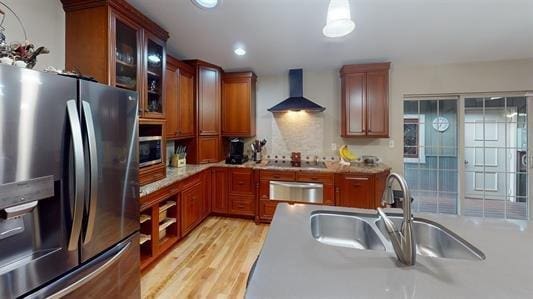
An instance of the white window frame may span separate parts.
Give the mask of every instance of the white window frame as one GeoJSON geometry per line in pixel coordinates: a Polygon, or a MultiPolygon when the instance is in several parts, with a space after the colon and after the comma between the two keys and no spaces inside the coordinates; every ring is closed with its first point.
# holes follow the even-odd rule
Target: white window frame
{"type": "Polygon", "coordinates": [[[417,145],[418,149],[418,158],[408,158],[404,157],[404,163],[419,163],[424,164],[426,163],[425,154],[425,125],[426,127],[425,119],[425,115],[413,114],[404,114],[403,120],[404,119],[418,119],[419,128],[418,133],[418,139],[417,137],[418,143],[417,145]]]}

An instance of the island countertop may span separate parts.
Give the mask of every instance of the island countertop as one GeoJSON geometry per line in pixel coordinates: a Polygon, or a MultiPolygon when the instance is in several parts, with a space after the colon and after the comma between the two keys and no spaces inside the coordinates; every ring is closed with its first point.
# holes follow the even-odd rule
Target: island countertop
{"type": "Polygon", "coordinates": [[[320,243],[312,237],[310,216],[313,211],[320,210],[353,212],[375,214],[375,211],[335,207],[279,204],[247,290],[246,298],[533,298],[533,222],[518,220],[504,220],[420,213],[416,213],[415,217],[423,218],[440,223],[482,251],[486,256],[486,260],[469,260],[434,258],[417,255],[417,264],[411,268],[398,265],[393,252],[336,247],[320,243]]]}

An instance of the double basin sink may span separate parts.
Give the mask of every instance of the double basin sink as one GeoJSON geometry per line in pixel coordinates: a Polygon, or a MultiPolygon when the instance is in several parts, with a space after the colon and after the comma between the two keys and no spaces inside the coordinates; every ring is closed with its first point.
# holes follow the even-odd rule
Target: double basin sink
{"type": "MultiPolygon", "coordinates": [[[[394,252],[391,242],[383,221],[379,215],[374,215],[344,212],[322,211],[314,211],[311,215],[311,233],[316,240],[327,245],[365,250],[377,250],[394,252]]],[[[416,244],[416,250],[418,255],[431,257],[472,260],[485,260],[485,254],[471,244],[440,224],[426,219],[415,217],[413,223],[413,233],[416,244]]],[[[399,228],[403,221],[401,216],[390,215],[389,217],[399,228]]]]}

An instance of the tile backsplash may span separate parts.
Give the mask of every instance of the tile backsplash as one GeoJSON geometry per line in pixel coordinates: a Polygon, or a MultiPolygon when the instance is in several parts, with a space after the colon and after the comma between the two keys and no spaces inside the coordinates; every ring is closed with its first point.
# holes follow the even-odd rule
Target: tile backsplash
{"type": "Polygon", "coordinates": [[[323,156],[322,150],[324,141],[324,119],[320,113],[310,113],[303,111],[290,111],[285,113],[277,113],[273,114],[272,123],[272,138],[269,148],[269,155],[288,155],[290,158],[290,153],[296,151],[301,152],[302,157],[311,156],[323,156]]]}

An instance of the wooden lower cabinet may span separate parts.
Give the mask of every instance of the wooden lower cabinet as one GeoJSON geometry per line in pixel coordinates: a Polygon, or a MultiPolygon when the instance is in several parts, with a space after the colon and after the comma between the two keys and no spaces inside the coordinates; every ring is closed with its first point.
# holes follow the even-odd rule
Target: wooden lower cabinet
{"type": "Polygon", "coordinates": [[[212,195],[211,200],[213,213],[232,216],[246,216],[252,217],[256,215],[256,203],[254,181],[254,173],[253,169],[229,168],[219,167],[221,168],[214,168],[211,173],[212,177],[212,195]]]}
{"type": "Polygon", "coordinates": [[[248,168],[222,166],[210,168],[192,176],[163,188],[141,198],[141,248],[140,252],[141,264],[141,270],[145,269],[170,248],[194,229],[207,217],[212,213],[220,215],[253,218],[258,222],[271,222],[279,202],[296,203],[281,199],[275,200],[270,199],[270,181],[290,181],[322,183],[324,187],[323,192],[323,204],[359,208],[373,209],[381,205],[381,199],[388,171],[376,174],[338,174],[308,171],[295,171],[255,170],[248,168]]]}
{"type": "Polygon", "coordinates": [[[277,206],[277,202],[272,201],[268,200],[259,200],[259,220],[263,222],[270,222],[273,218],[277,206]]]}
{"type": "Polygon", "coordinates": [[[383,173],[366,175],[360,174],[338,174],[335,179],[336,187],[336,202],[337,206],[368,209],[374,209],[381,206],[381,196],[383,193],[386,178],[389,172],[388,171],[383,173]]]}
{"type": "Polygon", "coordinates": [[[204,185],[201,180],[198,180],[189,186],[181,192],[181,227],[182,235],[184,236],[190,232],[193,229],[205,218],[207,209],[206,205],[204,185]]]}
{"type": "Polygon", "coordinates": [[[212,186],[211,198],[212,212],[219,214],[228,214],[228,187],[227,172],[227,168],[220,167],[212,169],[212,186]]]}

